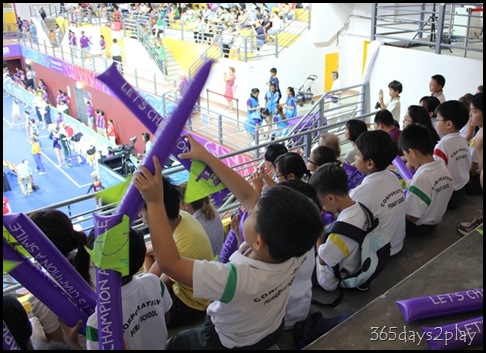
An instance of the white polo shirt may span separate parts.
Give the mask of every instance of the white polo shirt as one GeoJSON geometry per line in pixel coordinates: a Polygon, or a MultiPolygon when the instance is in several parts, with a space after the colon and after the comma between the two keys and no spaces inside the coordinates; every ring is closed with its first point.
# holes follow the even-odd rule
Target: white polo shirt
{"type": "Polygon", "coordinates": [[[378,217],[380,225],[384,233],[389,235],[391,239],[391,255],[396,254],[402,249],[406,231],[406,210],[405,197],[398,177],[392,172],[388,170],[376,172],[366,176],[360,185],[350,191],[350,195],[353,200],[361,202],[370,209],[375,217],[378,217]]]}
{"type": "Polygon", "coordinates": [[[453,179],[454,191],[460,190],[468,183],[470,176],[469,172],[472,161],[472,158],[468,148],[469,146],[467,140],[457,132],[443,136],[434,148],[434,158],[443,160],[449,171],[453,179]]]}
{"type": "Polygon", "coordinates": [[[425,164],[419,167],[414,174],[407,192],[406,199],[407,214],[413,217],[419,218],[415,224],[418,225],[436,225],[441,221],[453,192],[453,181],[449,171],[443,162],[438,159],[433,162],[425,164]]]}

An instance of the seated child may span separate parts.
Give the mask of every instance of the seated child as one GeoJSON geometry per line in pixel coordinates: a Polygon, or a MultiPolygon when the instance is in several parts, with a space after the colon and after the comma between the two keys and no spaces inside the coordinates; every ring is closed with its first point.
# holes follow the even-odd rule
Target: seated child
{"type": "Polygon", "coordinates": [[[354,200],[362,203],[371,210],[374,216],[378,218],[383,232],[391,237],[391,251],[390,255],[395,255],[402,249],[406,231],[405,220],[406,211],[405,198],[399,178],[391,171],[387,169],[397,155],[397,146],[388,133],[382,130],[374,130],[361,133],[356,140],[357,153],[355,159],[355,165],[358,171],[366,175],[361,184],[350,191],[350,197],[354,200]]]}
{"type": "Polygon", "coordinates": [[[406,235],[425,235],[429,234],[434,230],[436,225],[441,221],[453,192],[453,181],[450,173],[444,163],[440,160],[435,160],[433,156],[433,147],[428,130],[424,126],[413,124],[406,127],[402,132],[399,138],[399,145],[403,152],[404,156],[411,165],[416,170],[410,183],[406,197],[406,235]]]}
{"type": "Polygon", "coordinates": [[[435,146],[433,154],[434,158],[442,160],[448,168],[453,180],[454,191],[448,205],[448,209],[456,208],[465,194],[466,186],[469,181],[470,177],[469,173],[472,161],[472,157],[468,149],[468,141],[458,132],[467,124],[469,117],[469,113],[466,107],[460,102],[456,100],[449,100],[439,105],[436,110],[437,115],[436,126],[437,131],[441,138],[439,142],[435,146]]]}
{"type": "Polygon", "coordinates": [[[186,135],[191,147],[189,152],[180,154],[178,158],[183,158],[202,161],[213,170],[249,213],[244,224],[245,241],[226,264],[214,261],[205,261],[183,258],[179,255],[166,214],[162,184],[162,170],[159,160],[154,156],[155,172],[151,172],[142,165],[132,180],[147,204],[149,229],[158,265],[163,272],[194,289],[194,296],[212,301],[207,310],[207,317],[205,323],[195,328],[181,331],[174,335],[168,344],[168,349],[267,349],[277,343],[284,325],[283,320],[292,282],[308,251],[312,248],[323,229],[322,220],[318,207],[306,196],[287,187],[271,187],[260,196],[246,180],[210,153],[190,135],[186,135]]]}
{"type": "MultiPolygon", "coordinates": [[[[367,216],[359,204],[349,197],[347,175],[344,169],[336,163],[328,163],[319,167],[312,176],[309,182],[316,190],[324,210],[333,213],[339,213],[336,220],[348,223],[366,231],[369,226],[367,216]]],[[[324,290],[331,291],[335,290],[339,286],[340,279],[335,276],[334,268],[337,266],[342,279],[356,274],[361,268],[361,248],[358,242],[346,236],[334,233],[330,233],[325,242],[322,236],[317,242],[318,250],[318,255],[316,263],[316,271],[318,283],[324,290]]]]}
{"type": "MultiPolygon", "coordinates": [[[[126,345],[132,350],[158,350],[165,349],[167,337],[166,315],[173,304],[167,288],[157,275],[148,273],[141,276],[135,275],[141,270],[146,252],[145,240],[139,232],[131,228],[129,234],[129,275],[123,277],[121,291],[122,302],[124,339],[126,345]]],[[[88,350],[99,350],[98,315],[97,310],[89,317],[86,324],[86,341],[88,350]]],[[[94,247],[94,230],[90,235],[90,248],[94,247]]]]}

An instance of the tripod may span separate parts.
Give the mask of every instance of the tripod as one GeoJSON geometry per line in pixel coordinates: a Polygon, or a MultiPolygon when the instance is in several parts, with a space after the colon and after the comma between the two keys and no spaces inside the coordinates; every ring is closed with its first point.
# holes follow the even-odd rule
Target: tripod
{"type": "Polygon", "coordinates": [[[132,174],[135,170],[136,169],[133,163],[130,158],[130,155],[125,153],[124,153],[122,157],[121,171],[120,172],[123,176],[127,176],[132,174]]]}
{"type": "MultiPolygon", "coordinates": [[[[436,13],[436,3],[433,3],[432,10],[432,12],[430,16],[413,37],[412,40],[416,39],[418,36],[422,37],[424,29],[430,24],[430,31],[431,33],[430,38],[430,42],[434,43],[436,40],[436,24],[438,21],[438,17],[436,13]]],[[[411,41],[404,47],[406,48],[410,47],[412,43],[412,41],[411,41]]],[[[443,39],[441,39],[441,42],[443,42],[443,39]]],[[[448,49],[452,52],[450,48],[448,49]]]]}

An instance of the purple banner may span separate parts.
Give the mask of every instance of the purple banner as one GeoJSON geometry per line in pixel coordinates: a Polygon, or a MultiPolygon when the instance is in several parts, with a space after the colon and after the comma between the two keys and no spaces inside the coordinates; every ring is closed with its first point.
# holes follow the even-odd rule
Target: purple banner
{"type": "Polygon", "coordinates": [[[411,171],[407,168],[400,156],[397,155],[393,161],[392,163],[397,170],[398,172],[405,181],[409,181],[412,180],[413,176],[411,171]]]}
{"type": "Polygon", "coordinates": [[[20,264],[10,271],[10,274],[32,294],[43,303],[70,327],[74,327],[80,319],[84,322],[80,329],[80,333],[85,334],[86,325],[88,314],[81,309],[72,298],[59,287],[60,286],[44,273],[41,268],[35,265],[21,255],[14,249],[3,238],[3,259],[17,262],[20,264]]]}
{"type": "MultiPolygon", "coordinates": [[[[163,119],[121,76],[118,72],[115,64],[102,74],[98,76],[98,79],[105,83],[120,99],[134,115],[146,124],[150,123],[152,127],[154,123],[157,128],[154,138],[154,144],[150,152],[143,161],[143,165],[153,173],[154,167],[153,156],[157,156],[162,164],[167,160],[170,154],[170,149],[174,148],[184,126],[192,111],[194,106],[197,101],[209,75],[213,62],[212,60],[205,63],[197,73],[187,92],[169,119],[163,119]],[[144,119],[148,120],[146,123],[144,119]]],[[[144,203],[139,191],[134,187],[132,182],[118,207],[118,212],[129,216],[130,220],[136,219],[144,203]]]]}
{"type": "MultiPolygon", "coordinates": [[[[97,304],[98,328],[98,340],[100,350],[124,350],[123,331],[123,316],[121,290],[121,274],[115,271],[96,268],[96,278],[98,299],[97,304]]],[[[119,214],[104,216],[95,213],[93,214],[95,229],[95,237],[97,237],[121,222],[123,215],[119,214]]]]}
{"type": "Polygon", "coordinates": [[[63,289],[77,304],[84,311],[89,315],[94,312],[96,301],[96,296],[93,290],[76,270],[50,240],[29,217],[21,213],[15,214],[6,214],[3,218],[3,224],[8,231],[37,261],[54,279],[63,289]]]}
{"type": "Polygon", "coordinates": [[[21,55],[20,50],[20,46],[17,44],[6,44],[4,45],[3,46],[3,59],[16,58],[20,57],[21,55]]]}

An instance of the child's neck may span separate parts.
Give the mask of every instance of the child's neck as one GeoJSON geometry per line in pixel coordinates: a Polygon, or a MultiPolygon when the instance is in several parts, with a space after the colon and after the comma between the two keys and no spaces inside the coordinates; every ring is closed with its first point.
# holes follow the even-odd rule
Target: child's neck
{"type": "Polygon", "coordinates": [[[417,158],[417,162],[418,164],[417,168],[422,166],[426,164],[434,162],[435,160],[432,155],[422,155],[415,157],[417,158]]]}
{"type": "Polygon", "coordinates": [[[347,195],[345,196],[338,196],[336,197],[337,203],[337,211],[340,212],[354,205],[356,202],[347,195]]]}

